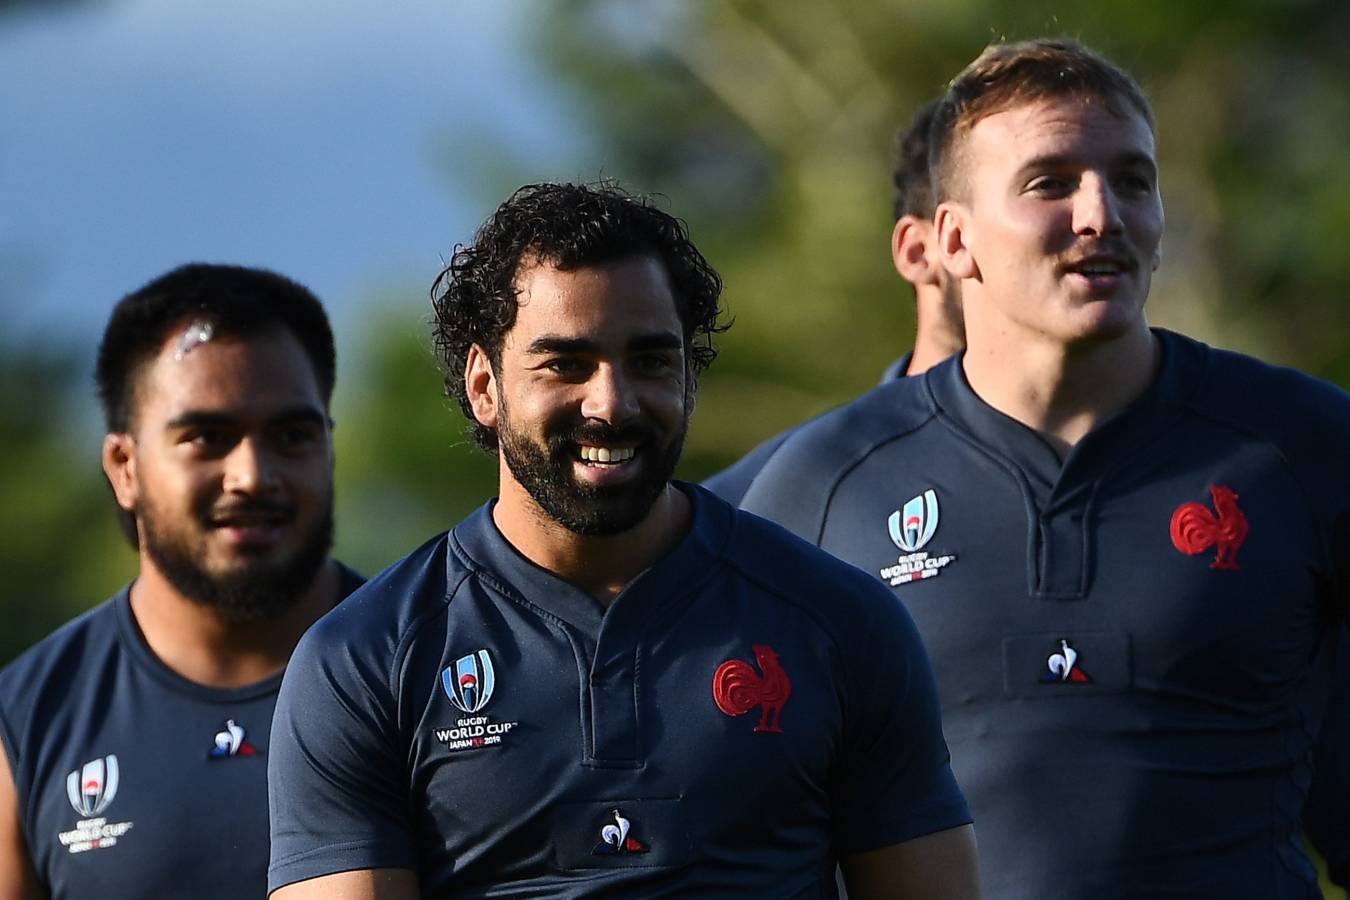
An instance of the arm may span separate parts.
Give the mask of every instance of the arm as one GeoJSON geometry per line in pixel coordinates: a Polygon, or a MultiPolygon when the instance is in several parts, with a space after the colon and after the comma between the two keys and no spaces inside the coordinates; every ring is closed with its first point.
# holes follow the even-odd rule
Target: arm
{"type": "Polygon", "coordinates": [[[866,604],[852,616],[865,627],[854,634],[855,650],[850,656],[850,693],[838,781],[835,788],[836,841],[850,900],[977,900],[980,894],[976,848],[969,810],[952,774],[941,728],[939,704],[930,664],[913,623],[901,604],[879,584],[864,581],[866,604]]]}
{"type": "Polygon", "coordinates": [[[406,869],[366,869],[319,877],[291,884],[270,894],[271,900],[419,900],[419,888],[416,874],[406,869]]]}
{"type": "Polygon", "coordinates": [[[1333,675],[1330,703],[1314,757],[1314,775],[1304,813],[1305,828],[1312,843],[1325,859],[1333,882],[1343,887],[1350,887],[1350,626],[1341,626],[1333,675]]]}
{"type": "Polygon", "coordinates": [[[408,818],[406,790],[406,758],[400,755],[389,689],[382,679],[383,661],[363,655],[355,643],[342,645],[347,633],[329,634],[333,621],[319,623],[303,638],[286,670],[274,715],[268,762],[269,817],[271,824],[270,890],[282,897],[398,898],[418,896],[416,839],[408,818]]]}
{"type": "Polygon", "coordinates": [[[6,752],[0,743],[0,900],[42,900],[46,895],[34,870],[22,828],[18,795],[6,752]]]}
{"type": "Polygon", "coordinates": [[[969,824],[916,838],[886,847],[845,857],[841,863],[850,900],[980,900],[980,891],[974,831],[969,824]]]}

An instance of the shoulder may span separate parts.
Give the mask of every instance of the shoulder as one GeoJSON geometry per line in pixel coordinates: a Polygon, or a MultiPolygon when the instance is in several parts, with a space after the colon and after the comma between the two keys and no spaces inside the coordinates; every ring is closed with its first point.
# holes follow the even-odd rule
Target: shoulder
{"type": "Polygon", "coordinates": [[[767,439],[758,445],[738,461],[702,482],[702,486],[732,504],[739,504],[754,479],[766,463],[799,425],[767,439]]]}
{"type": "Polygon", "coordinates": [[[745,492],[742,507],[778,522],[809,541],[817,542],[831,500],[838,485],[875,452],[917,430],[936,417],[936,409],[927,385],[928,373],[921,376],[891,381],[799,428],[790,435],[766,463],[745,492]]]}
{"type": "Polygon", "coordinates": [[[891,592],[872,576],[826,552],[775,523],[746,510],[735,510],[730,534],[724,556],[726,564],[736,575],[785,604],[804,610],[825,630],[840,640],[851,641],[850,633],[859,630],[865,631],[881,622],[908,622],[908,617],[891,592]]]}
{"type": "MultiPolygon", "coordinates": [[[[803,423],[788,429],[764,441],[731,466],[704,481],[702,485],[731,503],[739,504],[753,481],[764,466],[794,433],[832,414],[832,410],[803,423]]],[[[884,371],[879,384],[885,386],[896,380],[904,381],[912,354],[906,353],[891,363],[884,371]]]]}
{"type": "Polygon", "coordinates": [[[447,560],[447,533],[442,533],[425,542],[422,546],[362,584],[350,574],[344,580],[344,587],[352,588],[350,594],[309,628],[297,647],[292,661],[302,662],[301,666],[290,665],[287,670],[303,669],[307,663],[317,663],[328,670],[336,660],[376,663],[387,673],[394,664],[407,637],[426,619],[443,609],[447,595],[448,569],[454,568],[454,559],[447,560]]]}
{"type": "Polygon", "coordinates": [[[1342,455],[1350,446],[1350,395],[1337,386],[1294,369],[1272,365],[1238,352],[1213,348],[1192,339],[1163,332],[1169,352],[1189,355],[1200,361],[1198,382],[1187,396],[1187,405],[1193,414],[1221,421],[1236,429],[1271,442],[1296,463],[1317,465],[1318,459],[1342,465],[1342,455]]]}
{"type": "Polygon", "coordinates": [[[935,408],[926,387],[926,376],[895,380],[879,386],[851,402],[829,412],[797,429],[785,440],[764,471],[765,476],[785,477],[794,469],[818,470],[846,470],[879,447],[919,428],[935,416],[935,408]]]}
{"type": "Polygon", "coordinates": [[[13,755],[22,742],[36,711],[54,697],[64,697],[74,692],[82,680],[92,671],[106,672],[109,658],[120,650],[116,603],[119,597],[104,602],[68,622],[24,652],[0,671],[0,735],[13,755]]]}

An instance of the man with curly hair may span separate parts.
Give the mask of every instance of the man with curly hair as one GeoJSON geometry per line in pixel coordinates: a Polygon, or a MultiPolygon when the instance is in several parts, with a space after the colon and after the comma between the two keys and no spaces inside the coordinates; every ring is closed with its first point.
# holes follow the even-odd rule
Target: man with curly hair
{"type": "Polygon", "coordinates": [[[269,773],[274,841],[269,883],[278,898],[694,896],[834,897],[834,871],[841,858],[853,898],[963,899],[978,895],[969,813],[949,770],[928,663],[909,619],[883,588],[815,548],[693,486],[672,481],[693,403],[697,374],[714,358],[721,282],[676,219],[614,187],[545,184],[522,187],[456,253],[435,287],[436,335],[449,393],[459,402],[480,445],[499,456],[500,496],[387,571],[307,634],[283,685],[269,773]]]}

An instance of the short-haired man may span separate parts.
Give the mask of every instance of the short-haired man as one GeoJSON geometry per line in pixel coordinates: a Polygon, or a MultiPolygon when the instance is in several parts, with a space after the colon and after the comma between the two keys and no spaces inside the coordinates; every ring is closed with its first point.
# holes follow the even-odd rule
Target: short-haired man
{"type": "Polygon", "coordinates": [[[139,577],[115,597],[61,628],[0,673],[0,898],[242,898],[264,894],[268,856],[266,766],[272,713],[286,660],[304,630],[361,581],[331,558],[333,463],[329,408],[336,370],[332,334],[320,302],[305,288],[272,272],[197,263],[176,269],[122,299],[112,313],[99,352],[96,377],[108,427],[101,455],[127,536],[140,557],[139,577]]]}
{"type": "Polygon", "coordinates": [[[1325,708],[1329,649],[1350,605],[1350,486],[1342,467],[1350,447],[1350,397],[1326,383],[1149,327],[1142,312],[1164,233],[1153,118],[1144,94],[1126,73],[1074,42],[1040,40],[990,47],[953,81],[938,113],[934,144],[937,241],[943,264],[961,283],[968,349],[919,378],[896,381],[823,418],[786,442],[750,487],[743,506],[781,522],[893,588],[914,617],[934,662],[954,768],[980,825],[982,876],[990,896],[1009,898],[1187,897],[1302,897],[1316,895],[1316,878],[1301,848],[1300,822],[1314,737],[1325,708]]]}
{"type": "MultiPolygon", "coordinates": [[[[909,125],[896,137],[897,162],[892,174],[894,223],[891,236],[891,258],[898,273],[914,289],[916,330],[913,349],[890,364],[882,375],[881,384],[900,377],[919,375],[964,347],[964,330],[958,284],[940,265],[933,230],[934,205],[928,166],[929,130],[938,105],[937,98],[918,109],[909,125]]],[[[733,465],[707,479],[703,485],[731,503],[738,505],[757,473],[796,428],[790,429],[766,440],[733,465]]]]}
{"type": "Polygon", "coordinates": [[[948,769],[927,662],[902,607],[859,572],[695,486],[672,482],[701,370],[714,356],[721,283],[676,219],[614,188],[547,184],[522,187],[455,256],[437,284],[437,335],[449,391],[469,417],[479,442],[500,454],[500,496],[378,577],[306,636],[282,687],[270,770],[274,897],[402,900],[419,896],[831,896],[840,853],[853,898],[964,898],[976,896],[974,849],[964,802],[948,769]]]}

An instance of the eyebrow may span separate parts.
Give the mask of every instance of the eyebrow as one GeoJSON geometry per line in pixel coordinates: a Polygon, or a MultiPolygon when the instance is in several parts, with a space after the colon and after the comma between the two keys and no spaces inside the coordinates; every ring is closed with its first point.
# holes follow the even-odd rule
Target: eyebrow
{"type": "MultiPolygon", "coordinates": [[[[533,355],[556,354],[596,354],[600,352],[600,345],[595,341],[588,338],[572,338],[555,335],[544,335],[531,342],[525,352],[533,355]]],[[[629,339],[626,346],[627,352],[642,352],[654,350],[682,349],[684,344],[683,339],[673,332],[657,332],[635,336],[629,339]]]]}
{"type": "MultiPolygon", "coordinates": [[[[232,414],[189,410],[166,422],[166,428],[217,427],[237,427],[241,417],[232,414]]],[[[269,425],[282,422],[297,423],[301,422],[325,427],[329,422],[329,418],[312,406],[299,406],[286,409],[267,419],[269,425]]]]}
{"type": "MultiPolygon", "coordinates": [[[[1057,168],[1074,165],[1078,162],[1077,157],[1059,154],[1046,154],[1027,161],[1021,168],[1023,172],[1045,168],[1057,168]]],[[[1155,160],[1145,153],[1134,151],[1128,151],[1112,158],[1110,162],[1114,166],[1122,166],[1127,167],[1142,166],[1148,170],[1150,174],[1156,176],[1158,169],[1155,160]]]]}

